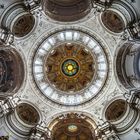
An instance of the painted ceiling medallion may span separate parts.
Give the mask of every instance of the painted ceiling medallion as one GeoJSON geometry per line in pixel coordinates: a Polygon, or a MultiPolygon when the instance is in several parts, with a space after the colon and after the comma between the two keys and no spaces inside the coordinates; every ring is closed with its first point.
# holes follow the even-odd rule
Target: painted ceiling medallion
{"type": "Polygon", "coordinates": [[[79,70],[79,66],[77,62],[76,61],[71,59],[68,59],[64,61],[61,67],[63,68],[61,68],[63,73],[67,76],[71,77],[77,74],[79,70]]]}
{"type": "Polygon", "coordinates": [[[90,100],[96,96],[100,91],[104,85],[107,77],[108,66],[107,61],[106,55],[101,45],[91,36],[81,31],[73,30],[66,30],[64,31],[60,31],[53,34],[44,40],[40,45],[36,52],[33,63],[33,73],[36,84],[40,91],[48,98],[52,101],[62,105],[78,105],[86,102],[90,100]]]}
{"type": "Polygon", "coordinates": [[[92,80],[94,75],[94,60],[90,52],[86,50],[84,46],[74,43],[66,43],[61,45],[60,45],[53,50],[52,49],[52,53],[50,53],[46,61],[47,73],[46,71],[47,75],[46,76],[50,82],[52,84],[57,88],[62,91],[70,92],[73,93],[77,91],[79,91],[86,87],[92,80]]]}

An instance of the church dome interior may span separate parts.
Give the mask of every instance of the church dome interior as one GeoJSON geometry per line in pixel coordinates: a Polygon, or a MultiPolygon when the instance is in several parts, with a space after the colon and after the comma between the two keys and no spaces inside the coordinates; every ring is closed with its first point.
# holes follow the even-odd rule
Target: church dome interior
{"type": "Polygon", "coordinates": [[[34,17],[30,14],[26,14],[24,15],[23,15],[17,18],[12,27],[12,33],[17,37],[22,37],[26,35],[33,29],[35,22],[35,21],[34,17]]]}
{"type": "Polygon", "coordinates": [[[39,114],[36,110],[35,108],[30,105],[26,103],[22,103],[18,105],[16,109],[16,112],[18,116],[24,123],[33,125],[38,123],[40,118],[39,119],[39,114]]]}
{"type": "Polygon", "coordinates": [[[52,130],[53,134],[52,132],[52,140],[68,140],[66,139],[75,140],[95,140],[96,138],[94,129],[91,124],[89,124],[86,120],[86,118],[83,119],[76,115],[78,114],[67,114],[66,117],[60,120],[59,117],[55,120],[57,122],[54,126],[52,130]]]}
{"type": "Polygon", "coordinates": [[[0,140],[140,140],[140,0],[0,0],[0,140]]]}
{"type": "Polygon", "coordinates": [[[106,10],[101,16],[102,21],[105,27],[111,31],[117,33],[118,33],[122,32],[125,28],[125,24],[121,16],[116,12],[110,10],[106,10]]]}
{"type": "MultiPolygon", "coordinates": [[[[17,92],[20,87],[22,84],[24,77],[24,68],[23,64],[22,59],[16,50],[12,49],[10,50],[4,49],[6,50],[0,50],[0,60],[1,58],[0,63],[0,92],[3,92],[3,94],[7,92],[17,92]]],[[[5,96],[4,94],[3,96],[5,96]]]]}
{"type": "Polygon", "coordinates": [[[43,1],[44,9],[44,10],[46,14],[47,15],[51,18],[55,20],[62,21],[62,22],[75,21],[80,19],[84,17],[90,12],[91,8],[91,4],[90,0],[65,0],[67,1],[63,0],[45,0],[43,1]]]}

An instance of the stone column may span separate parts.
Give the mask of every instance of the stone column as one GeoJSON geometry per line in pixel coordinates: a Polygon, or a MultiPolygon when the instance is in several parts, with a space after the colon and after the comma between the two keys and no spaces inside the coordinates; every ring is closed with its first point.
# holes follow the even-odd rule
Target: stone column
{"type": "Polygon", "coordinates": [[[51,133],[49,129],[47,128],[45,123],[43,122],[41,122],[41,123],[36,126],[36,127],[32,129],[30,137],[30,140],[51,140],[51,133]]]}
{"type": "Polygon", "coordinates": [[[116,130],[115,126],[111,124],[109,122],[105,122],[103,123],[99,125],[98,124],[99,134],[101,136],[102,140],[119,140],[119,138],[117,134],[116,135],[116,130]]]}
{"type": "Polygon", "coordinates": [[[139,109],[140,111],[140,89],[133,89],[128,92],[124,94],[124,98],[125,96],[127,103],[128,101],[128,105],[129,103],[131,107],[135,109],[139,109]]]}
{"type": "Polygon", "coordinates": [[[5,46],[9,46],[13,43],[14,39],[14,37],[12,33],[10,31],[0,28],[0,41],[2,44],[3,42],[5,46]]]}
{"type": "Polygon", "coordinates": [[[103,11],[107,8],[111,6],[112,2],[112,0],[95,0],[91,1],[93,2],[93,8],[97,8],[99,10],[103,11]]]}
{"type": "Polygon", "coordinates": [[[18,97],[11,97],[13,96],[9,97],[6,99],[0,102],[0,116],[2,117],[14,111],[14,110],[18,104],[20,100],[20,98],[18,97]]]}
{"type": "Polygon", "coordinates": [[[24,3],[28,10],[33,14],[36,12],[41,11],[42,10],[41,1],[39,0],[24,0],[24,3]]]}

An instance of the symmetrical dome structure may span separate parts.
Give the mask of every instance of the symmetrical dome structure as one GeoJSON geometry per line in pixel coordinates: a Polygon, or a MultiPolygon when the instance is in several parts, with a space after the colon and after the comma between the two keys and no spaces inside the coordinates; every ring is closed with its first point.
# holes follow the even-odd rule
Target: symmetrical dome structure
{"type": "Polygon", "coordinates": [[[140,137],[140,49],[140,9],[140,0],[131,1],[133,0],[5,0],[7,1],[0,0],[0,140],[138,140],[140,137]]]}
{"type": "Polygon", "coordinates": [[[70,30],[66,31],[60,31],[47,38],[40,46],[35,54],[33,65],[33,72],[37,86],[38,86],[42,93],[50,99],[61,104],[68,105],[75,105],[80,104],[91,99],[99,93],[105,82],[107,77],[107,70],[108,68],[107,59],[104,51],[100,44],[92,37],[87,34],[86,33],[74,30],[70,30]]]}

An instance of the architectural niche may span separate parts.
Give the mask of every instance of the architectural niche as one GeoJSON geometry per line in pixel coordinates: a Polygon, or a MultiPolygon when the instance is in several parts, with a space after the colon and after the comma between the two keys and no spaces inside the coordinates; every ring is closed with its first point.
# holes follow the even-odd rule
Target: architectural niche
{"type": "Polygon", "coordinates": [[[106,10],[101,16],[102,21],[106,28],[112,31],[113,32],[117,33],[121,33],[124,29],[125,28],[125,24],[121,16],[115,12],[110,10],[106,10]]]}
{"type": "Polygon", "coordinates": [[[130,5],[130,4],[123,0],[119,0],[121,1],[116,1],[112,2],[112,4],[107,10],[103,11],[100,17],[101,19],[101,21],[104,27],[111,33],[119,34],[120,33],[124,32],[127,27],[133,23],[135,23],[138,19],[140,17],[138,17],[136,12],[133,7],[133,6],[130,5]]]}
{"type": "Polygon", "coordinates": [[[5,126],[5,130],[12,135],[17,134],[18,134],[24,139],[25,139],[29,138],[31,134],[33,129],[36,130],[37,125],[39,125],[41,121],[41,116],[40,112],[39,112],[37,107],[35,108],[33,104],[23,101],[21,101],[21,99],[17,97],[11,98],[13,97],[9,97],[3,101],[0,102],[1,116],[3,115],[4,116],[3,125],[8,125],[7,126],[7,127],[5,126]]]}
{"type": "Polygon", "coordinates": [[[33,28],[35,24],[35,20],[33,16],[34,15],[28,14],[24,14],[26,15],[22,15],[15,20],[17,21],[15,21],[13,26],[12,27],[12,33],[17,37],[22,37],[28,34],[29,32],[30,34],[30,32],[33,28]]]}
{"type": "Polygon", "coordinates": [[[19,37],[23,37],[30,33],[33,29],[35,24],[35,19],[33,15],[28,11],[27,11],[26,7],[24,3],[17,3],[12,5],[8,8],[5,11],[2,15],[1,20],[1,26],[2,28],[6,28],[11,31],[13,35],[19,38],[19,37]]]}
{"type": "Polygon", "coordinates": [[[22,103],[18,105],[16,109],[16,112],[19,118],[25,123],[30,125],[34,125],[38,123],[40,119],[39,115],[35,108],[30,105],[26,103],[22,103]]]}
{"type": "Polygon", "coordinates": [[[125,100],[119,99],[117,100],[116,100],[110,104],[106,110],[105,115],[106,119],[111,122],[114,121],[116,121],[122,118],[125,114],[127,110],[127,104],[125,100]]]}
{"type": "MultiPolygon", "coordinates": [[[[0,92],[4,92],[3,93],[7,92],[12,93],[13,91],[13,93],[17,92],[20,87],[21,87],[24,77],[24,68],[22,59],[16,50],[12,49],[1,49],[0,52],[0,92]]],[[[3,95],[3,96],[7,96],[5,95],[7,94],[3,95]]]]}
{"type": "Polygon", "coordinates": [[[86,16],[91,10],[91,4],[90,0],[76,0],[78,1],[72,0],[66,0],[68,1],[60,0],[43,0],[43,8],[47,16],[48,15],[50,17],[55,20],[67,22],[70,21],[75,21],[80,19],[86,16]]]}
{"type": "Polygon", "coordinates": [[[127,43],[126,43],[121,47],[117,53],[116,64],[116,70],[118,78],[120,82],[126,89],[129,89],[139,87],[140,75],[140,69],[139,65],[140,59],[139,55],[140,53],[140,48],[139,44],[136,44],[129,42],[127,43]]]}
{"type": "Polygon", "coordinates": [[[60,116],[53,121],[50,125],[52,125],[53,126],[52,131],[52,140],[65,140],[69,139],[80,140],[97,140],[97,138],[95,132],[95,125],[93,128],[92,124],[91,124],[86,120],[88,120],[87,117],[81,114],[82,115],[78,115],[77,113],[70,113],[63,116],[60,116]],[[56,125],[53,125],[54,124],[56,125]]]}
{"type": "Polygon", "coordinates": [[[107,121],[112,125],[113,125],[114,129],[117,134],[121,134],[129,131],[134,128],[135,123],[137,123],[139,117],[138,110],[134,108],[133,109],[129,103],[128,105],[128,102],[124,99],[117,99],[111,103],[107,108],[105,112],[105,116],[107,121]]]}

